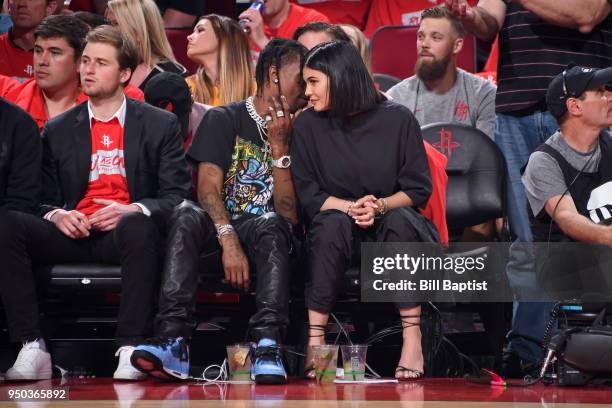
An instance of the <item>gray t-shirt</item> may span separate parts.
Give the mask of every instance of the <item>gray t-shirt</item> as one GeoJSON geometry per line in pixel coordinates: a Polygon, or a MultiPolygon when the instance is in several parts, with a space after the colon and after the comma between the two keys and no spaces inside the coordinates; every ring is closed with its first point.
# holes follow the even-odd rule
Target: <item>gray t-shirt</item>
{"type": "MultiPolygon", "coordinates": [[[[552,197],[561,195],[566,192],[567,186],[563,173],[557,161],[547,153],[538,151],[531,154],[522,179],[530,206],[535,215],[539,214],[544,207],[546,202],[552,197]]],[[[586,153],[582,153],[577,151],[568,145],[561,133],[558,131],[544,142],[559,152],[564,159],[576,170],[591,173],[597,171],[601,157],[601,151],[599,143],[593,151],[586,153]]]]}
{"type": "Polygon", "coordinates": [[[457,68],[457,79],[453,87],[446,94],[438,94],[428,90],[425,84],[416,75],[402,81],[390,89],[386,94],[395,101],[409,108],[413,113],[421,126],[439,122],[447,122],[462,123],[475,127],[493,139],[495,127],[495,98],[496,88],[491,82],[457,68]]]}

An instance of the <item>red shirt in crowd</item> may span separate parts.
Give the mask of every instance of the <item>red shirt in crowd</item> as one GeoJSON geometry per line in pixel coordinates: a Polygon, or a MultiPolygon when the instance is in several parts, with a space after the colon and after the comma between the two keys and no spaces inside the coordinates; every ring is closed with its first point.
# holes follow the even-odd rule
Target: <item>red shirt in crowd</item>
{"type": "Polygon", "coordinates": [[[33,51],[26,51],[16,46],[10,36],[10,32],[0,35],[0,74],[15,78],[21,81],[31,78],[33,75],[33,51]]]}
{"type": "Polygon", "coordinates": [[[17,81],[5,75],[0,75],[0,97],[7,99],[6,98],[6,97],[13,89],[18,88],[21,84],[17,81]]]}
{"type": "Polygon", "coordinates": [[[499,39],[498,35],[491,47],[490,53],[486,63],[482,71],[475,74],[492,82],[497,86],[497,71],[499,56],[499,45],[498,47],[499,39]]]}
{"type": "MultiPolygon", "coordinates": [[[[93,203],[93,198],[111,200],[124,205],[130,204],[130,196],[127,181],[124,157],[124,128],[117,114],[110,121],[104,122],[91,118],[91,162],[89,182],[85,195],[77,205],[76,210],[88,216],[105,207],[106,205],[93,203]]],[[[125,102],[121,109],[125,110],[125,102]]]]}
{"type": "MultiPolygon", "coordinates": [[[[365,31],[366,36],[370,37],[379,27],[387,25],[398,25],[415,26],[420,24],[420,13],[424,10],[444,3],[444,0],[372,0],[372,2],[367,20],[365,31]]],[[[478,0],[468,0],[468,3],[473,6],[477,5],[478,0]]]]}
{"type": "Polygon", "coordinates": [[[128,83],[128,85],[124,87],[124,92],[125,96],[131,99],[132,99],[144,102],[144,94],[142,90],[138,87],[128,83]]]}
{"type": "Polygon", "coordinates": [[[442,243],[447,247],[449,238],[448,233],[448,229],[446,221],[446,192],[448,181],[448,177],[446,171],[446,165],[448,160],[446,156],[438,151],[428,143],[424,142],[429,167],[432,180],[432,192],[425,208],[420,213],[430,220],[437,227],[440,237],[442,243]]]}
{"type": "Polygon", "coordinates": [[[329,19],[323,14],[317,11],[313,10],[293,4],[290,4],[290,11],[285,20],[278,28],[274,29],[266,25],[264,26],[265,35],[269,38],[277,37],[287,39],[291,39],[296,29],[306,24],[306,23],[316,21],[329,22],[329,19]]]}
{"type": "MultiPolygon", "coordinates": [[[[35,79],[29,80],[7,94],[6,99],[14,103],[27,112],[36,122],[41,131],[48,119],[44,98],[42,91],[37,85],[35,79]]],[[[75,101],[76,106],[88,99],[81,91],[75,101]]]]}
{"type": "Polygon", "coordinates": [[[327,16],[331,23],[336,24],[349,24],[363,30],[365,26],[367,14],[372,0],[291,0],[291,2],[307,8],[315,10],[327,16]]]}
{"type": "MultiPolygon", "coordinates": [[[[29,113],[31,117],[35,120],[41,130],[49,119],[46,111],[44,98],[41,90],[37,85],[35,80],[31,79],[24,83],[12,88],[6,95],[5,99],[9,100],[29,113]]],[[[144,96],[142,92],[139,88],[129,84],[124,90],[124,94],[129,98],[144,101],[144,96]]],[[[80,92],[75,102],[76,106],[89,98],[81,92],[80,92]]]]}

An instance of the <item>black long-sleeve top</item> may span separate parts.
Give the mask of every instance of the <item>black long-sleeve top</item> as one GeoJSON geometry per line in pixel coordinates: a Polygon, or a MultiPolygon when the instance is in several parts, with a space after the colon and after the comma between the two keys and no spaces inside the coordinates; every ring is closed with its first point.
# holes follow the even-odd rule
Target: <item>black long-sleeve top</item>
{"type": "Polygon", "coordinates": [[[369,194],[379,197],[387,197],[401,190],[409,196],[416,207],[424,208],[432,191],[431,178],[420,129],[418,122],[407,108],[391,101],[385,101],[373,108],[344,120],[330,117],[324,112],[319,113],[311,109],[304,111],[294,125],[291,148],[292,173],[298,198],[309,219],[316,215],[327,198],[333,196],[343,199],[354,200],[369,194]]]}

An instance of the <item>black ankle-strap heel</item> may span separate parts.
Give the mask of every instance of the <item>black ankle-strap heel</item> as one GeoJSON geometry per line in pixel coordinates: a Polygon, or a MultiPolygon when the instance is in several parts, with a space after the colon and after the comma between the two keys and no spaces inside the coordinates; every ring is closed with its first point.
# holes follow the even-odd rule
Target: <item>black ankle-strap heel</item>
{"type": "MultiPolygon", "coordinates": [[[[424,375],[424,371],[411,368],[403,367],[405,366],[398,365],[395,371],[395,375],[396,379],[400,380],[416,380],[422,378],[424,375]],[[402,373],[405,372],[409,372],[415,375],[412,377],[402,377],[398,378],[397,375],[398,373],[402,373]]],[[[400,315],[401,324],[403,329],[404,329],[416,326],[420,326],[420,321],[419,323],[411,322],[404,319],[410,319],[419,318],[422,316],[420,315],[400,315]]]]}
{"type": "MultiPolygon", "coordinates": [[[[308,379],[314,379],[315,369],[314,365],[314,361],[308,361],[308,352],[309,346],[307,345],[306,347],[304,369],[303,374],[303,378],[308,379]]],[[[321,337],[325,337],[326,325],[309,324],[308,327],[309,332],[308,335],[309,338],[321,337]],[[311,330],[322,332],[319,334],[310,334],[311,330]]]]}

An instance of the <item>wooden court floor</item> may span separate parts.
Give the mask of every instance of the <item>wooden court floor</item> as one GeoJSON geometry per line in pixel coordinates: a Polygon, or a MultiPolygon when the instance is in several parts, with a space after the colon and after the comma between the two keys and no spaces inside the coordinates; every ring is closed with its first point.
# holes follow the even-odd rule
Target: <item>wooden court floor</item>
{"type": "Polygon", "coordinates": [[[479,408],[492,407],[496,408],[517,407],[526,408],[539,407],[543,408],[560,407],[566,408],[612,406],[612,387],[583,387],[579,388],[537,385],[525,388],[507,388],[487,386],[469,383],[462,379],[427,379],[396,384],[382,384],[318,385],[304,380],[291,380],[287,386],[269,386],[213,384],[204,385],[200,382],[164,383],[151,380],[143,382],[115,382],[105,378],[40,381],[35,383],[0,383],[0,408],[9,407],[117,407],[122,408],[193,407],[211,408],[220,406],[228,408],[249,408],[253,407],[274,408],[430,408],[479,408]],[[65,390],[68,398],[64,400],[56,399],[40,401],[29,399],[20,401],[8,398],[11,390],[14,396],[16,390],[29,392],[45,390],[65,390]]]}

